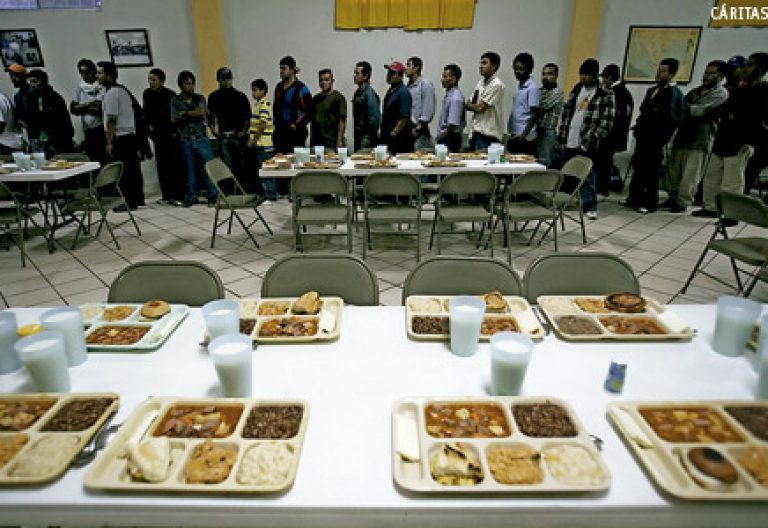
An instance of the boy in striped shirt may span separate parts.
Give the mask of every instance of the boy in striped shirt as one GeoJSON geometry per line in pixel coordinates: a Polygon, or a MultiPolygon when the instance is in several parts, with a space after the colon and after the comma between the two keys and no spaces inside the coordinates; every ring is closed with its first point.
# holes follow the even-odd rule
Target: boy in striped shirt
{"type": "MultiPolygon", "coordinates": [[[[250,159],[254,161],[257,168],[257,180],[258,178],[258,170],[263,162],[274,156],[274,149],[272,135],[274,130],[272,109],[269,101],[266,96],[268,91],[268,84],[262,79],[256,79],[251,84],[253,103],[249,131],[249,139],[248,143],[250,159]]],[[[264,178],[259,180],[266,200],[274,201],[279,199],[275,178],[264,178]]]]}

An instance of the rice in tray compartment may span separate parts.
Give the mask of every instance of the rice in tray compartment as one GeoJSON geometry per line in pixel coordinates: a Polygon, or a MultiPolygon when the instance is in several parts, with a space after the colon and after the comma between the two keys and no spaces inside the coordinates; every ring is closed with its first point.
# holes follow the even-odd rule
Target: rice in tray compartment
{"type": "Polygon", "coordinates": [[[597,485],[602,483],[607,478],[589,451],[580,445],[570,444],[558,444],[542,448],[542,456],[545,461],[550,472],[554,478],[566,484],[577,486],[597,485]]]}
{"type": "Polygon", "coordinates": [[[238,484],[251,485],[276,486],[283,484],[288,478],[295,461],[295,455],[289,445],[285,443],[268,442],[256,444],[248,449],[243,457],[237,477],[238,484]]]}
{"type": "Polygon", "coordinates": [[[581,311],[571,299],[567,298],[549,298],[543,304],[547,311],[552,314],[570,314],[570,315],[583,313],[581,311]]]}
{"type": "Polygon", "coordinates": [[[258,301],[250,299],[240,299],[239,302],[239,314],[241,318],[255,318],[258,314],[258,301]]]}
{"type": "Polygon", "coordinates": [[[49,475],[57,471],[74,456],[79,446],[79,437],[75,435],[65,435],[57,434],[42,437],[29,449],[19,456],[9,474],[15,477],[41,477],[49,475]]]}

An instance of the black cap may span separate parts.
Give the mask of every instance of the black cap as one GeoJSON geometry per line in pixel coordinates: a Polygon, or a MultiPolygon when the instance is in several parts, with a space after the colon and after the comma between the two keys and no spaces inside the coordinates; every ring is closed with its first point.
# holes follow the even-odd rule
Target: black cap
{"type": "Polygon", "coordinates": [[[222,67],[217,70],[216,77],[217,81],[220,81],[226,79],[231,79],[233,78],[233,74],[231,70],[227,67],[222,67]]]}
{"type": "Polygon", "coordinates": [[[599,64],[597,60],[593,58],[589,58],[584,61],[581,65],[579,69],[579,74],[591,75],[597,78],[599,70],[599,64]]]}
{"type": "Polygon", "coordinates": [[[602,73],[599,75],[602,77],[610,77],[614,79],[620,79],[620,70],[618,65],[614,64],[609,64],[604,67],[602,73]]]}

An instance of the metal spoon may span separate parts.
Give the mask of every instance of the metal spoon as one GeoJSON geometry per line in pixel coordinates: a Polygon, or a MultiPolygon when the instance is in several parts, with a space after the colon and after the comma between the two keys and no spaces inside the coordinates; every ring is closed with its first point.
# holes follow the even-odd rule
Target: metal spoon
{"type": "Polygon", "coordinates": [[[93,438],[73,460],[70,466],[77,467],[81,467],[87,465],[94,459],[98,452],[104,448],[119,430],[121,424],[114,424],[100,430],[93,438]]]}

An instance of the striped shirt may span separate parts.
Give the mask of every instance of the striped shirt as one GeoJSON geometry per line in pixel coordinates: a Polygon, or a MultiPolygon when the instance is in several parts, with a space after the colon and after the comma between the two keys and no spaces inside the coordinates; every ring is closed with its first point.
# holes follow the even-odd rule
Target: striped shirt
{"type": "Polygon", "coordinates": [[[257,146],[272,150],[273,146],[272,134],[274,129],[271,105],[266,96],[255,103],[252,108],[249,132],[252,138],[256,135],[259,123],[263,123],[266,125],[262,133],[257,142],[257,146]]]}

